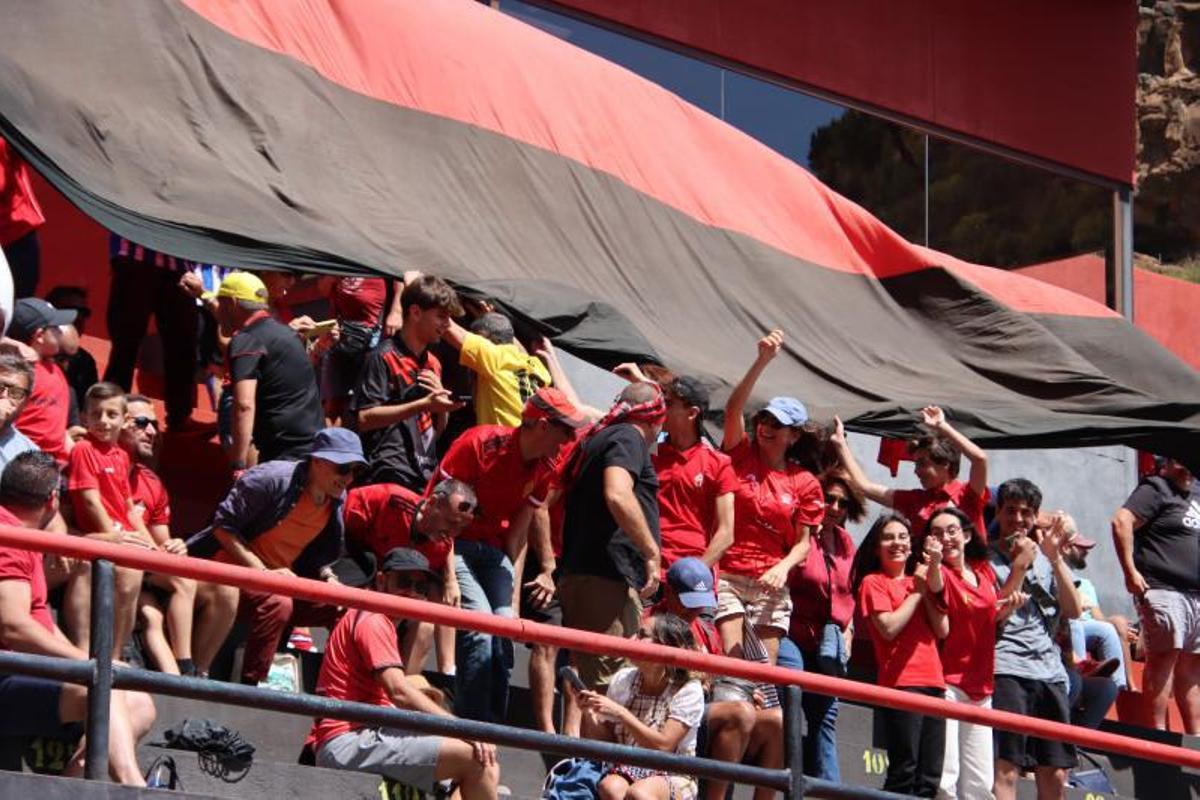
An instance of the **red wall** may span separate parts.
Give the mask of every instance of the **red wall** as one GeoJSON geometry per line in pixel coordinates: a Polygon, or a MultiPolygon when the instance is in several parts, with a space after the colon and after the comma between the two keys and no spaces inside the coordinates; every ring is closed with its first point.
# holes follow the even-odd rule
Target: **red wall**
{"type": "Polygon", "coordinates": [[[822,91],[1125,184],[1131,184],[1135,165],[1136,3],[1131,0],[906,0],[841,0],[835,3],[773,0],[531,0],[557,10],[574,10],[822,91]]]}

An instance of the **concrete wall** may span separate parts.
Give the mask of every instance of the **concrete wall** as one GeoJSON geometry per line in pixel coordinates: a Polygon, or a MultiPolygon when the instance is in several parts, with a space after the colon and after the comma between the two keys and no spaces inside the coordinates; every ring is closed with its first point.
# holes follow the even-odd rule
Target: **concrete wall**
{"type": "MultiPolygon", "coordinates": [[[[1136,452],[1124,447],[1107,447],[1065,450],[994,450],[989,452],[989,484],[995,486],[1009,478],[1022,477],[1032,480],[1044,492],[1043,508],[1047,510],[1065,510],[1075,518],[1081,532],[1101,543],[1092,552],[1085,574],[1097,587],[1102,609],[1109,613],[1134,614],[1112,544],[1108,525],[1112,515],[1136,485],[1136,452]]],[[[562,352],[564,366],[582,399],[599,408],[607,408],[624,384],[624,380],[562,352]]],[[[888,470],[877,462],[879,438],[851,433],[849,439],[853,453],[873,480],[900,488],[917,488],[919,484],[913,474],[911,462],[902,462],[897,477],[892,478],[888,470]]],[[[851,528],[854,535],[861,538],[880,507],[873,505],[866,523],[851,528]]]]}

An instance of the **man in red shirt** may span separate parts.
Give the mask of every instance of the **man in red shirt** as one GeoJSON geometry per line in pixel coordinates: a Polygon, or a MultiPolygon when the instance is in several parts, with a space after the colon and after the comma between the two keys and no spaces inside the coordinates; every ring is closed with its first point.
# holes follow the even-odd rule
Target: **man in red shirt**
{"type": "MultiPolygon", "coordinates": [[[[519,607],[520,584],[513,577],[523,569],[529,529],[535,514],[545,514],[545,503],[553,470],[552,459],[587,421],[559,389],[541,388],[524,405],[521,427],[477,426],[466,431],[452,445],[439,466],[440,477],[457,479],[474,487],[480,506],[476,517],[455,543],[455,564],[463,608],[512,617],[519,607]]],[[[500,722],[506,718],[508,682],[513,656],[510,641],[475,631],[458,631],[458,711],[465,717],[500,722]]]]}
{"type": "Polygon", "coordinates": [[[51,454],[61,466],[66,464],[68,453],[74,444],[67,433],[70,402],[70,387],[64,374],[54,359],[60,350],[59,326],[73,323],[76,317],[75,310],[58,310],[45,301],[35,298],[23,298],[15,304],[8,337],[27,345],[40,357],[34,365],[34,379],[32,391],[15,422],[16,427],[44,452],[51,454]]]}
{"type": "Polygon", "coordinates": [[[11,267],[15,298],[32,296],[36,293],[40,270],[40,247],[37,230],[46,220],[33,192],[32,173],[27,163],[16,154],[4,139],[0,139],[0,245],[11,267]]]}
{"type": "MultiPolygon", "coordinates": [[[[380,562],[396,547],[414,548],[428,559],[431,568],[441,576],[441,601],[448,605],[457,605],[460,597],[454,562],[454,541],[473,520],[478,504],[474,488],[456,479],[443,479],[436,484],[428,497],[423,497],[400,485],[388,483],[356,487],[347,493],[343,514],[347,549],[370,551],[380,562]]],[[[433,640],[434,624],[422,622],[412,626],[409,634],[402,643],[402,651],[414,675],[421,671],[433,640]]],[[[447,676],[454,673],[453,632],[447,645],[438,640],[438,671],[447,676]]]]}
{"type": "Polygon", "coordinates": [[[668,440],[660,443],[652,458],[659,480],[658,499],[660,511],[661,555],[663,577],[674,562],[684,557],[697,557],[713,569],[733,542],[734,493],[738,484],[729,457],[704,441],[700,436],[702,420],[709,407],[708,390],[695,378],[681,375],[664,387],[668,413],[663,428],[668,440]]]}
{"type": "MultiPolygon", "coordinates": [[[[411,734],[395,728],[370,728],[331,718],[317,719],[309,736],[317,766],[376,773],[430,793],[438,781],[450,780],[457,783],[464,800],[495,800],[500,773],[494,746],[483,742],[411,734]]],[[[330,634],[316,692],[333,699],[405,709],[445,717],[453,716],[418,688],[406,674],[399,650],[396,624],[404,619],[353,609],[345,614],[330,634]]],[[[436,576],[423,555],[411,549],[396,548],[386,556],[375,578],[375,591],[424,600],[435,590],[436,576]]]]}
{"type": "Polygon", "coordinates": [[[987,535],[983,517],[983,510],[989,498],[987,486],[987,457],[984,451],[950,425],[940,407],[929,406],[922,409],[923,422],[933,435],[913,441],[911,448],[915,461],[914,472],[921,484],[922,489],[898,490],[870,481],[853,456],[847,443],[841,421],[837,420],[833,440],[843,464],[855,484],[869,499],[895,510],[910,520],[914,539],[922,538],[933,512],[948,506],[957,507],[969,516],[976,528],[976,534],[986,543],[987,535]],[[967,483],[957,480],[961,458],[964,454],[971,464],[967,483]]]}
{"type": "MultiPolygon", "coordinates": [[[[72,644],[54,624],[48,605],[42,553],[0,546],[0,646],[7,650],[86,661],[89,653],[72,644]]],[[[16,675],[0,675],[0,735],[64,737],[72,732],[67,726],[83,721],[87,710],[87,687],[47,679],[16,675]]],[[[0,523],[43,530],[58,513],[59,469],[52,457],[32,450],[15,457],[0,476],[0,523]]],[[[141,692],[113,691],[111,703],[108,752],[111,777],[122,784],[145,786],[136,756],[136,743],[150,730],[156,714],[151,697],[141,692]]],[[[73,756],[68,772],[72,774],[79,772],[82,749],[73,756]]]]}
{"type": "MultiPolygon", "coordinates": [[[[165,613],[166,629],[170,634],[169,646],[158,659],[160,670],[187,675],[207,676],[212,661],[232,627],[237,608],[231,593],[218,591],[215,585],[169,575],[147,574],[146,583],[168,595],[165,613]]],[[[186,545],[182,539],[172,537],[170,529],[171,519],[169,497],[165,487],[153,468],[157,458],[157,447],[160,425],[153,402],[145,396],[135,394],[126,396],[126,419],[120,437],[120,446],[130,457],[129,483],[134,504],[141,511],[148,533],[160,551],[181,555],[187,555],[186,545]]],[[[156,596],[143,590],[139,604],[143,618],[152,617],[161,621],[163,617],[156,596]]]]}

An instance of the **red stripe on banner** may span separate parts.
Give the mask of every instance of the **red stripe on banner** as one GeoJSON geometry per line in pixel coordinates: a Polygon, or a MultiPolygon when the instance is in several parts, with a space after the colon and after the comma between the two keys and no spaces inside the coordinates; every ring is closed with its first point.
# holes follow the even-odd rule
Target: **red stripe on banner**
{"type": "Polygon", "coordinates": [[[857,205],[829,189],[796,163],[645,79],[481,4],[449,0],[295,0],[283,4],[269,0],[183,0],[192,10],[233,36],[303,62],[328,80],[375,99],[470,124],[558,154],[617,177],[631,187],[706,224],[750,236],[781,251],[829,269],[884,278],[934,266],[948,266],[1015,310],[1094,317],[1116,316],[1104,306],[1042,284],[1010,282],[1004,272],[970,265],[909,243],[857,205]]]}

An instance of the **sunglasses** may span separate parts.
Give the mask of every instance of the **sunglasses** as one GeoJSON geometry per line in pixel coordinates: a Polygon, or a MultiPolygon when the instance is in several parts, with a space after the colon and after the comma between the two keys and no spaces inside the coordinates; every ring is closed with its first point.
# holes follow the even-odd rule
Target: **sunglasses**
{"type": "Polygon", "coordinates": [[[398,590],[410,590],[418,594],[427,595],[433,589],[435,584],[431,579],[425,578],[416,578],[403,575],[399,575],[395,580],[394,584],[398,590]]]}
{"type": "Polygon", "coordinates": [[[781,429],[787,427],[784,423],[780,422],[777,418],[770,414],[760,414],[756,420],[756,424],[773,429],[781,429]]]}
{"type": "Polygon", "coordinates": [[[132,424],[139,429],[144,429],[148,427],[154,427],[157,431],[158,424],[155,418],[139,415],[131,419],[132,424]]]}
{"type": "Polygon", "coordinates": [[[848,505],[848,501],[845,497],[827,496],[825,502],[826,507],[839,508],[846,508],[848,505]]]}
{"type": "Polygon", "coordinates": [[[18,403],[24,401],[29,395],[29,390],[23,387],[8,383],[0,382],[0,398],[6,397],[18,403]]]}
{"type": "Polygon", "coordinates": [[[348,463],[346,464],[335,464],[334,469],[337,475],[342,476],[357,474],[361,467],[361,465],[357,463],[348,463]]]}

